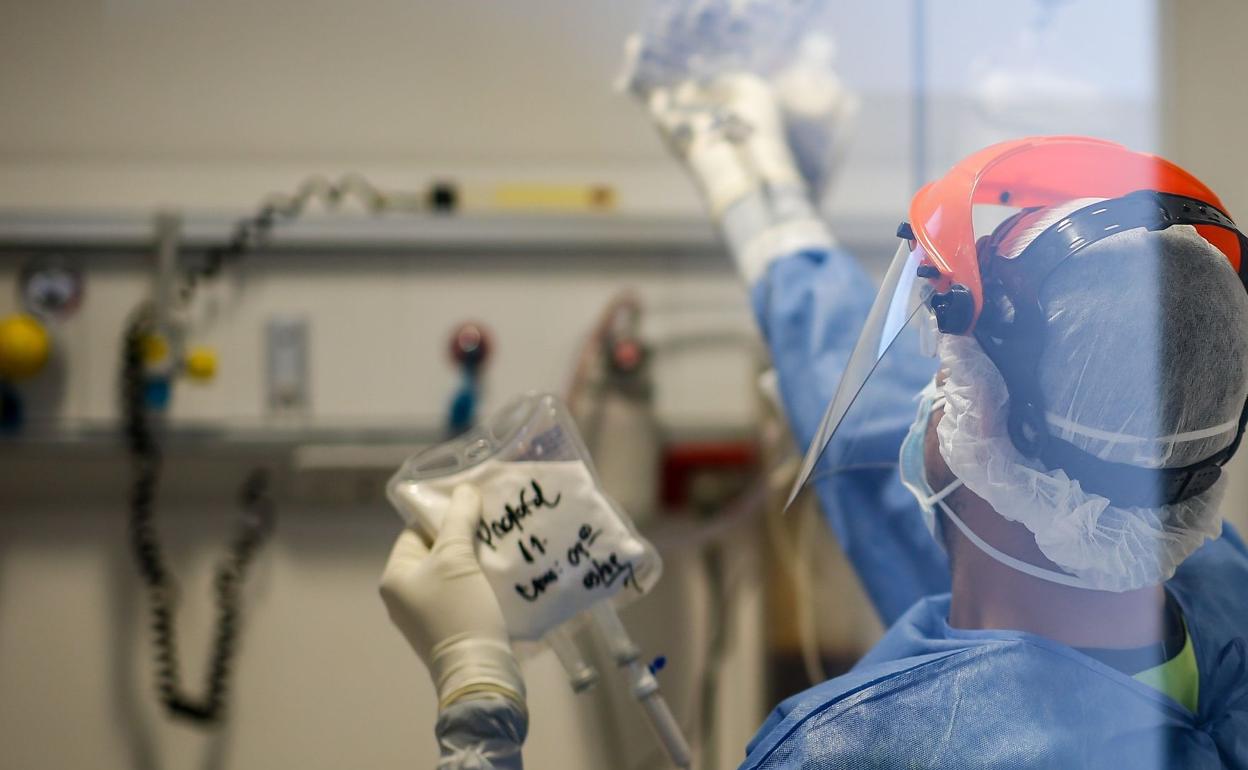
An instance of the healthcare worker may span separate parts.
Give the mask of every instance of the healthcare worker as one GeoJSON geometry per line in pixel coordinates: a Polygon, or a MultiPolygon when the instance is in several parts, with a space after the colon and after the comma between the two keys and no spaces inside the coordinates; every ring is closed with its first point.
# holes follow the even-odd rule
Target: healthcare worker
{"type": "MultiPolygon", "coordinates": [[[[783,117],[765,82],[745,75],[651,93],[648,106],[670,144],[691,169],[745,279],[777,370],[786,413],[799,440],[811,446],[803,472],[889,631],[852,671],[781,703],[750,743],[744,768],[919,767],[1248,767],[1248,549],[1217,512],[1226,485],[1220,469],[1239,445],[1248,399],[1248,294],[1241,274],[1243,241],[1212,192],[1173,164],[1107,143],[1075,138],[1021,140],[977,152],[917,195],[880,293],[819,221],[784,135],[783,117]],[[980,234],[981,208],[1010,210],[980,234]]],[[[480,503],[464,489],[458,511],[431,551],[405,532],[396,547],[381,588],[392,616],[435,675],[443,708],[438,728],[447,767],[517,767],[524,730],[523,687],[498,623],[481,624],[479,609],[491,607],[467,537],[480,503]],[[479,612],[456,618],[468,600],[479,612]]]]}

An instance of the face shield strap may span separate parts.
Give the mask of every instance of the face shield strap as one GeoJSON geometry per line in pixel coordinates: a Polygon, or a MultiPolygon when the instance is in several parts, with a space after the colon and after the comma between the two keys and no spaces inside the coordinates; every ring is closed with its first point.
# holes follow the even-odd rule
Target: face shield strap
{"type": "Polygon", "coordinates": [[[1038,292],[1053,270],[1088,246],[1114,234],[1141,227],[1155,232],[1176,225],[1214,226],[1235,232],[1240,244],[1240,277],[1248,290],[1248,242],[1225,213],[1202,201],[1184,196],[1145,190],[1078,209],[1046,229],[1015,259],[999,254],[1000,244],[1026,210],[1002,223],[980,246],[979,262],[983,281],[983,309],[974,329],[975,337],[1003,376],[1010,398],[1008,425],[1011,441],[1023,455],[1041,461],[1047,469],[1063,469],[1086,490],[1126,507],[1157,507],[1193,497],[1209,489],[1221,476],[1221,467],[1236,452],[1248,418],[1248,403],[1242,413],[1233,444],[1207,459],[1182,468],[1156,469],[1105,461],[1051,435],[1045,420],[1045,405],[1039,386],[1038,365],[1045,343],[1047,325],[1038,292]]]}

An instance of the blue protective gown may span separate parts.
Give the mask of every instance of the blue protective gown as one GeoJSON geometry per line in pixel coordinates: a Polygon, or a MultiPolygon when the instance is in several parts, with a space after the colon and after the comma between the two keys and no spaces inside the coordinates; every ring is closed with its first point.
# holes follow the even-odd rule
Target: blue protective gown
{"type": "MultiPolygon", "coordinates": [[[[1181,608],[1195,648],[1200,677],[1200,707],[1195,714],[1156,690],[1065,645],[1022,632],[961,630],[948,627],[949,577],[945,554],[928,532],[914,500],[897,479],[896,450],[915,413],[914,396],[931,377],[935,362],[903,353],[888,356],[866,396],[874,400],[868,421],[855,425],[855,459],[868,459],[860,470],[817,478],[813,485],[829,521],[889,631],[852,671],[789,699],[776,708],[749,746],[745,769],[872,767],[1248,768],[1248,550],[1230,526],[1182,565],[1167,587],[1181,608]]],[[[752,301],[778,373],[782,398],[796,437],[804,447],[815,434],[876,291],[855,260],[837,250],[808,250],[774,261],[752,289],[752,301]]]]}

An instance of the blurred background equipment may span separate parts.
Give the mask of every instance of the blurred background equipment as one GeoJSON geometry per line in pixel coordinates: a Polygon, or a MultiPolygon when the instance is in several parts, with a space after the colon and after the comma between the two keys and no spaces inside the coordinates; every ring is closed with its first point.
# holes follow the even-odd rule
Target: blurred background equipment
{"type": "Polygon", "coordinates": [[[22,266],[18,279],[22,303],[27,311],[37,316],[63,319],[72,316],[81,305],[86,290],[81,271],[54,257],[50,259],[33,259],[22,266]]]}
{"type": "MultiPolygon", "coordinates": [[[[242,511],[225,557],[219,563],[213,580],[216,608],[208,666],[202,691],[197,693],[185,687],[178,641],[179,586],[163,544],[156,508],[164,460],[161,449],[164,427],[159,415],[169,408],[176,376],[185,373],[192,381],[205,383],[216,374],[216,355],[207,347],[185,348],[189,330],[184,308],[193,299],[198,273],[182,274],[179,256],[181,221],[175,213],[161,213],[156,220],[157,243],[152,298],[141,302],[132,312],[122,335],[120,377],[123,431],[131,461],[129,540],[139,577],[146,589],[157,695],[168,714],[202,726],[217,726],[224,720],[234,654],[238,646],[242,617],[241,596],[249,565],[275,526],[274,505],[269,494],[267,472],[253,469],[240,489],[238,504],[242,511]]],[[[211,265],[203,274],[213,275],[220,265],[211,265]]],[[[240,245],[232,253],[240,256],[246,248],[240,245]]]]}
{"type": "Polygon", "coordinates": [[[460,325],[452,332],[449,349],[451,359],[461,372],[461,383],[455,393],[448,411],[447,430],[449,436],[453,437],[469,429],[475,422],[481,387],[480,372],[490,354],[490,339],[485,329],[476,323],[469,322],[460,325]]]}
{"type": "MultiPolygon", "coordinates": [[[[846,147],[816,131],[789,138],[840,169],[822,204],[842,245],[862,257],[891,254],[899,204],[968,149],[1018,132],[1089,131],[1176,159],[1222,192],[1233,214],[1248,211],[1248,169],[1228,152],[1248,116],[1234,94],[1248,7],[1236,0],[1092,0],[985,4],[977,0],[766,2],[711,3],[597,4],[563,1],[478,8],[448,0],[415,4],[276,0],[220,3],[70,0],[68,4],[0,4],[0,318],[4,318],[0,400],[21,428],[0,440],[0,739],[7,767],[411,767],[433,757],[434,698],[419,663],[386,622],[375,585],[397,525],[381,490],[402,459],[525,390],[564,391],[607,489],[662,553],[667,574],[651,594],[620,613],[658,678],[700,770],[735,768],[765,714],[783,697],[850,666],[881,631],[815,508],[776,517],[796,451],[769,393],[747,298],[692,189],[634,102],[614,91],[623,39],[640,32],[632,88],[701,66],[708,77],[742,63],[766,73],[783,98],[787,128],[816,126],[830,104],[853,107],[856,126],[846,147]],[[178,590],[154,588],[136,572],[127,518],[134,469],[154,462],[118,444],[120,343],[134,308],[151,299],[153,324],[139,345],[143,418],[159,458],[159,490],[147,512],[178,590]],[[150,649],[151,595],[176,600],[179,682],[189,700],[212,707],[214,646],[233,652],[225,729],[203,733],[166,718],[150,649]],[[487,368],[448,363],[448,333],[468,318],[486,333],[487,368]],[[721,40],[722,59],[659,55],[677,31],[721,40]],[[245,619],[245,631],[221,643],[213,625],[224,614],[245,619]],[[152,269],[155,243],[173,244],[158,271],[152,269]],[[663,15],[685,14],[693,26],[665,27],[663,15]]],[[[592,693],[534,685],[526,759],[532,767],[657,767],[662,755],[609,653],[585,656],[603,674],[592,693]]],[[[532,683],[567,679],[558,655],[542,652],[522,664],[532,683]]],[[[1248,478],[1242,458],[1233,470],[1227,517],[1244,522],[1248,478]]]]}
{"type": "Polygon", "coordinates": [[[269,319],[265,326],[265,359],[269,410],[275,414],[298,414],[310,406],[309,381],[309,326],[305,318],[294,316],[276,316],[269,319]]]}
{"type": "Polygon", "coordinates": [[[16,313],[0,319],[0,432],[13,433],[21,429],[24,418],[21,396],[12,383],[35,376],[43,369],[50,355],[51,345],[50,335],[42,323],[34,316],[24,313],[16,313]]]}
{"type": "Polygon", "coordinates": [[[22,313],[8,316],[0,320],[0,377],[16,380],[31,377],[39,373],[48,360],[51,344],[49,335],[45,327],[33,316],[22,313]]]}

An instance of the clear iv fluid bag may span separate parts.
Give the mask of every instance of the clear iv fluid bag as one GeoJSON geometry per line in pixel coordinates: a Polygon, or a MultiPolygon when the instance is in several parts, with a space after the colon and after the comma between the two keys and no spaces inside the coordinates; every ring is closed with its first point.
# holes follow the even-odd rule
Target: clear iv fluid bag
{"type": "Polygon", "coordinates": [[[639,31],[630,42],[629,60],[623,79],[629,87],[643,92],[652,88],[670,86],[688,79],[706,79],[730,72],[750,72],[768,77],[790,63],[795,49],[810,31],[813,19],[828,6],[826,0],[652,0],[639,31]]]}
{"type": "Polygon", "coordinates": [[[487,423],[451,441],[417,454],[406,461],[387,486],[388,497],[406,522],[431,542],[439,530],[454,488],[463,482],[476,486],[482,498],[482,513],[474,544],[482,569],[495,592],[513,641],[537,641],[600,602],[625,603],[648,592],[659,579],[662,564],[654,547],[638,534],[628,516],[602,493],[590,457],[563,403],[551,394],[528,394],[511,403],[487,423]]]}

